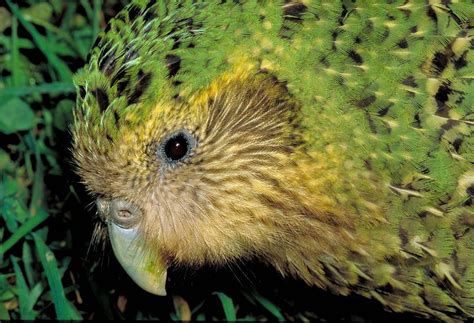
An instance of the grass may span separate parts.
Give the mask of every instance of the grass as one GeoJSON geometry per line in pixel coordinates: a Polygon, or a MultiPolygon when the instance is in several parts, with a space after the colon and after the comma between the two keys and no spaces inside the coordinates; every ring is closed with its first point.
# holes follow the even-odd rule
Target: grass
{"type": "Polygon", "coordinates": [[[380,306],[356,296],[350,299],[336,297],[307,286],[301,282],[283,278],[271,270],[259,264],[224,269],[204,268],[196,272],[177,269],[170,272],[169,297],[158,297],[147,294],[133,284],[117,263],[109,251],[89,251],[94,210],[87,206],[91,202],[73,171],[69,155],[70,138],[68,130],[75,101],[75,91],[71,77],[83,65],[99,31],[105,27],[107,21],[127,1],[115,0],[79,0],[37,0],[9,1],[0,3],[0,320],[16,319],[60,319],[64,320],[87,319],[242,320],[296,320],[301,321],[319,319],[358,320],[385,315],[380,306]]]}
{"type": "Polygon", "coordinates": [[[100,3],[96,1],[92,11],[86,12],[73,2],[67,4],[62,1],[7,1],[5,6],[0,7],[0,118],[0,214],[1,218],[0,237],[0,319],[80,319],[84,316],[77,308],[78,302],[71,297],[77,287],[65,279],[70,273],[70,264],[73,256],[69,231],[61,229],[68,220],[68,212],[63,208],[68,200],[75,198],[74,189],[63,178],[65,164],[60,151],[56,149],[60,143],[59,137],[67,133],[67,126],[74,103],[74,89],[71,79],[75,70],[84,63],[87,53],[99,30],[99,16],[103,18],[100,3]],[[62,196],[56,194],[57,189],[64,189],[68,192],[62,196]],[[48,188],[48,182],[55,186],[48,188]]]}

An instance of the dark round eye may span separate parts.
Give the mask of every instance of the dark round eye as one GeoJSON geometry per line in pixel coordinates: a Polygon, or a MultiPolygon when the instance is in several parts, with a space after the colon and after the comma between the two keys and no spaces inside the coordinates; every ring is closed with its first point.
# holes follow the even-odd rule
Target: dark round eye
{"type": "Polygon", "coordinates": [[[189,148],[189,143],[187,139],[183,134],[177,134],[176,136],[169,138],[165,145],[164,150],[167,157],[171,160],[176,161],[181,159],[185,156],[187,155],[189,148]]]}
{"type": "Polygon", "coordinates": [[[197,146],[197,142],[195,138],[189,131],[185,129],[181,129],[165,137],[159,146],[157,153],[158,157],[166,164],[173,167],[188,157],[191,153],[193,149],[197,146]]]}

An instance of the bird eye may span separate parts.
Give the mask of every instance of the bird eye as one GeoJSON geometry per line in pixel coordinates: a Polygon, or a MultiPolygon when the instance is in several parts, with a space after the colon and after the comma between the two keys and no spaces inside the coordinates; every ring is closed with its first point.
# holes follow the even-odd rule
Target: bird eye
{"type": "Polygon", "coordinates": [[[158,151],[158,156],[162,159],[169,163],[173,164],[182,160],[185,159],[196,145],[196,140],[188,131],[183,129],[176,132],[167,137],[162,143],[160,148],[158,151]]]}
{"type": "Polygon", "coordinates": [[[178,134],[178,135],[169,139],[166,143],[164,148],[166,156],[170,159],[174,161],[182,159],[187,153],[189,148],[189,144],[187,140],[182,134],[178,134]]]}

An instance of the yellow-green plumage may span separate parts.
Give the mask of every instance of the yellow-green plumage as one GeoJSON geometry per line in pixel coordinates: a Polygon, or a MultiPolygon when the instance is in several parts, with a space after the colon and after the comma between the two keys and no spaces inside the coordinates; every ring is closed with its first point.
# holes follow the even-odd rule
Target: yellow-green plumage
{"type": "Polygon", "coordinates": [[[257,257],[265,259],[283,273],[296,275],[309,283],[343,294],[355,292],[377,299],[394,311],[409,311],[442,319],[474,316],[474,107],[474,6],[468,2],[443,1],[329,2],[230,1],[226,2],[158,1],[136,0],[116,17],[93,50],[89,64],[76,77],[79,95],[74,131],[77,168],[91,192],[106,200],[122,199],[141,209],[140,234],[149,250],[159,253],[169,265],[223,264],[237,259],[257,257]],[[196,139],[190,155],[175,164],[160,156],[162,143],[181,130],[196,139]]]}

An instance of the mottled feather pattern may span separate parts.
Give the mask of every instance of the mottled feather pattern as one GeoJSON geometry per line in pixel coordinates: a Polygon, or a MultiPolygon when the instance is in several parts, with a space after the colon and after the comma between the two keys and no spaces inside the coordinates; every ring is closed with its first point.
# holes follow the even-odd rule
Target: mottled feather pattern
{"type": "Polygon", "coordinates": [[[474,5],[467,1],[173,1],[135,1],[112,21],[108,30],[102,33],[88,64],[76,78],[79,96],[75,119],[75,155],[80,173],[89,189],[97,195],[123,197],[141,206],[145,195],[152,200],[169,202],[160,211],[159,224],[143,221],[149,245],[161,249],[177,264],[224,263],[240,257],[249,258],[260,254],[284,274],[291,274],[341,295],[355,292],[377,299],[393,311],[409,311],[440,319],[474,317],[474,5]],[[189,176],[190,166],[158,174],[152,145],[178,126],[190,128],[202,144],[189,162],[194,172],[213,176],[189,176]],[[205,212],[220,214],[213,223],[205,212]],[[156,182],[169,190],[154,191],[156,182]],[[185,204],[179,196],[195,196],[185,204]],[[183,189],[178,182],[187,182],[183,189]]]}

